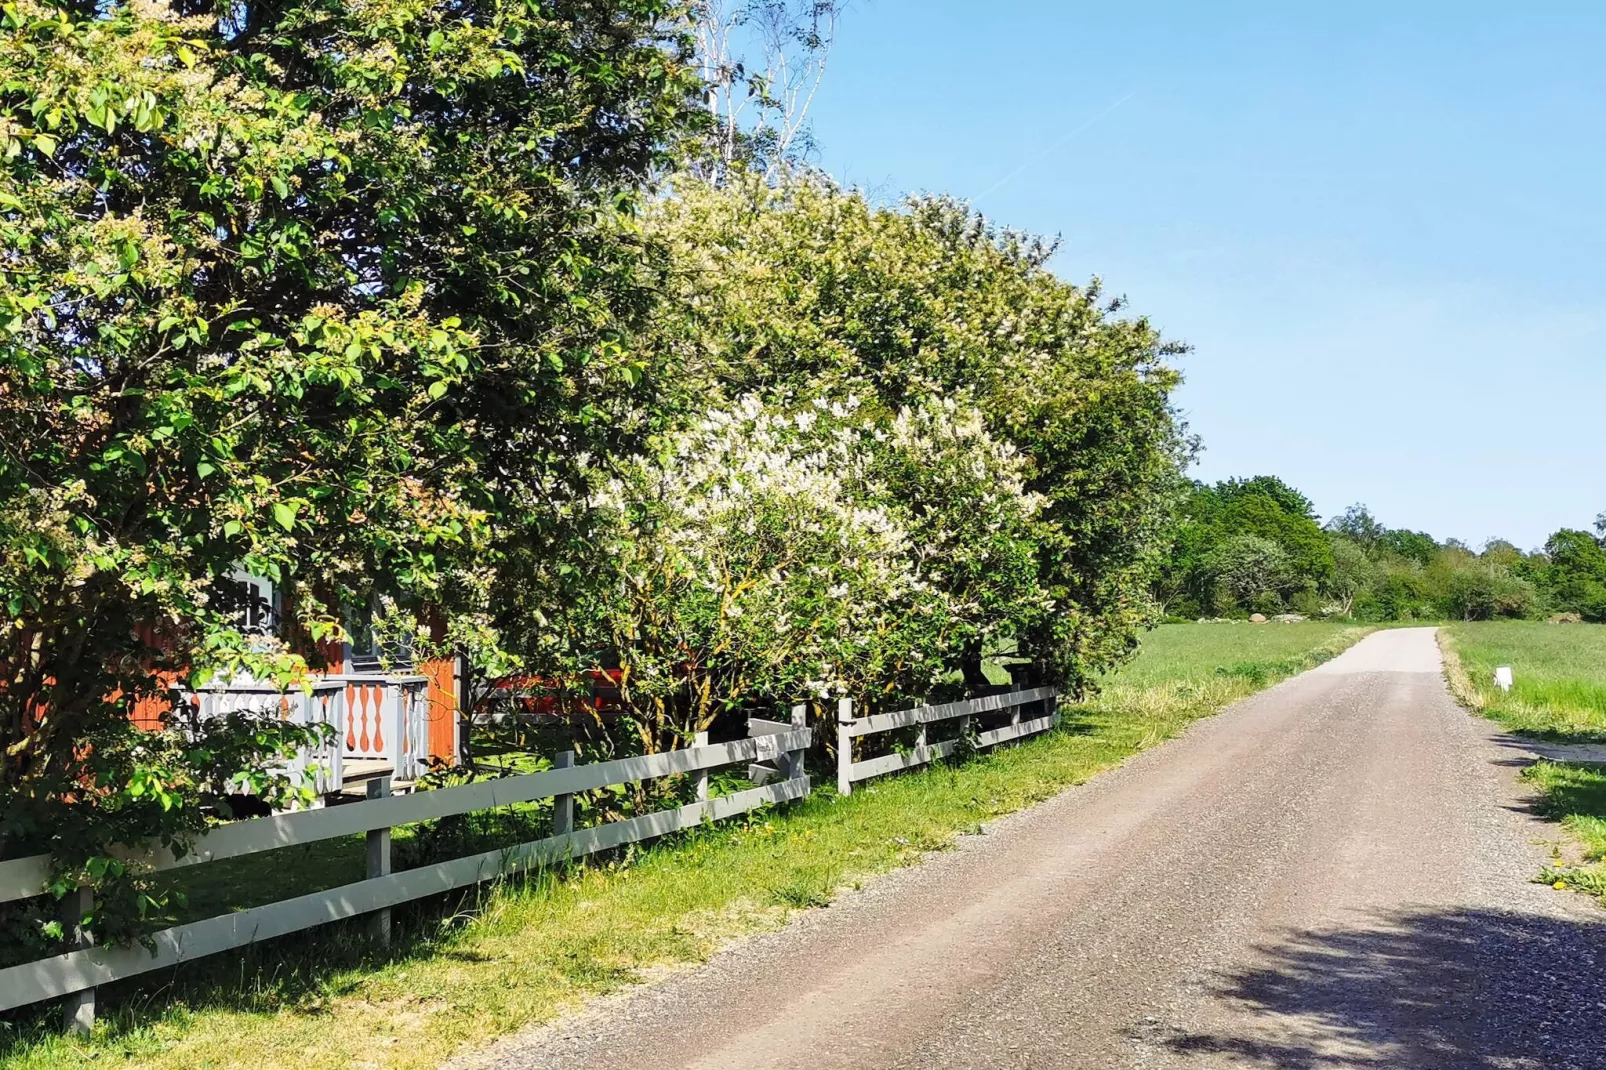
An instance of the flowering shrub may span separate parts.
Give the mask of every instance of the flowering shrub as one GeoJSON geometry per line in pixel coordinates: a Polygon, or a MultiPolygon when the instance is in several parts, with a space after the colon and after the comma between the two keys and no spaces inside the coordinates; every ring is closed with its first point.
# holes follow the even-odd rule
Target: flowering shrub
{"type": "MultiPolygon", "coordinates": [[[[1151,612],[1146,587],[1189,446],[1169,403],[1178,376],[1166,361],[1181,350],[1141,319],[1123,317],[1119,301],[1103,301],[1098,284],[1074,287],[1047,270],[1053,244],[993,226],[960,201],[923,196],[889,209],[813,175],[775,183],[735,182],[722,188],[685,182],[653,208],[648,229],[672,252],[678,296],[655,323],[656,347],[676,370],[686,418],[751,394],[784,409],[797,396],[859,397],[877,432],[905,443],[874,460],[876,502],[901,517],[920,580],[941,593],[945,614],[931,641],[913,646],[978,686],[984,656],[1011,638],[1039,679],[1076,689],[1129,653],[1151,612]]],[[[907,685],[894,673],[872,689],[907,685]]]]}
{"type": "Polygon", "coordinates": [[[804,405],[791,412],[772,411],[750,396],[731,409],[712,411],[692,427],[667,436],[661,456],[638,466],[610,488],[605,505],[618,517],[613,539],[620,581],[599,591],[598,615],[623,671],[623,698],[650,748],[674,745],[688,733],[706,730],[718,714],[763,697],[844,693],[885,677],[893,648],[889,638],[936,608],[932,590],[918,577],[902,515],[864,494],[870,474],[865,432],[852,421],[856,403],[804,405]]]}
{"type": "Polygon", "coordinates": [[[724,714],[750,708],[765,712],[791,698],[874,694],[891,700],[930,695],[955,669],[955,651],[1012,634],[1019,621],[1047,607],[1035,588],[1029,527],[1041,500],[1025,489],[1025,459],[987,434],[973,410],[949,402],[889,411],[855,397],[790,399],[770,405],[750,394],[663,437],[655,457],[629,467],[591,505],[611,519],[604,558],[613,569],[565,619],[586,649],[602,650],[621,670],[621,700],[645,750],[677,746],[724,714]]]}

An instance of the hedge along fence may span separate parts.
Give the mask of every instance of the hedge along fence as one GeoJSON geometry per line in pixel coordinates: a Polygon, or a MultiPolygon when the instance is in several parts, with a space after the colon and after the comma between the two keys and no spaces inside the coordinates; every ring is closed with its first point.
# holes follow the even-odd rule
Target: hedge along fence
{"type": "Polygon", "coordinates": [[[838,702],[837,732],[838,792],[849,795],[855,782],[922,765],[950,756],[970,737],[973,718],[1007,712],[1010,723],[974,734],[973,742],[976,747],[990,746],[1046,731],[1057,723],[1057,691],[1050,686],[994,694],[940,705],[924,706],[855,719],[852,699],[846,697],[838,702]],[[854,740],[912,727],[919,726],[913,747],[861,761],[853,760],[854,740]],[[959,719],[959,738],[928,742],[928,725],[959,719]],[[1039,715],[1023,721],[1023,709],[1040,703],[1039,715]]]}
{"type": "MultiPolygon", "coordinates": [[[[88,934],[75,934],[81,949],[0,970],[0,1012],[64,996],[67,1029],[84,1032],[93,1024],[96,986],[337,921],[369,914],[373,936],[388,942],[391,907],[529,869],[555,864],[808,796],[811,786],[803,758],[813,739],[801,705],[792,707],[790,723],[749,718],[747,739],[709,746],[703,733],[692,748],[575,767],[571,751],[558,755],[554,768],[542,772],[400,796],[389,795],[389,779],[370,781],[369,799],[353,803],[252,819],[221,826],[201,836],[183,856],[162,850],[140,856],[153,870],[168,870],[363,833],[367,839],[367,877],[362,881],[163,930],[153,936],[155,950],[90,946],[88,934]],[[390,830],[396,826],[553,798],[553,836],[401,872],[391,871],[390,830]],[[574,794],[683,774],[697,774],[696,801],[680,807],[578,830],[573,829],[574,794]],[[714,799],[708,793],[708,770],[745,762],[755,787],[714,799]]],[[[1055,689],[1044,687],[854,719],[851,699],[838,703],[838,791],[851,795],[852,783],[914,767],[954,754],[965,737],[981,748],[1044,732],[1057,722],[1055,689]],[[914,749],[853,762],[853,740],[920,725],[914,749]],[[926,725],[961,718],[961,738],[927,743],[926,725]],[[970,719],[990,715],[1008,716],[1007,724],[967,736],[970,719]],[[1023,709],[1041,703],[1039,716],[1023,720],[1023,709]]],[[[50,857],[39,855],[0,863],[0,903],[41,895],[50,875],[50,857]]],[[[86,889],[67,897],[67,916],[75,919],[91,912],[86,889]]]]}

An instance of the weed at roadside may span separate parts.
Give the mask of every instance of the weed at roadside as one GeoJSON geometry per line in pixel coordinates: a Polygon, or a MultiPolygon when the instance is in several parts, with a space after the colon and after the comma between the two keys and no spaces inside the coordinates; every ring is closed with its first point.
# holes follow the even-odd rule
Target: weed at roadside
{"type": "Polygon", "coordinates": [[[1543,817],[1559,822],[1570,835],[1577,855],[1573,861],[1558,860],[1543,869],[1535,879],[1559,888],[1568,888],[1591,895],[1606,905],[1606,821],[1606,770],[1596,766],[1548,761],[1540,761],[1524,770],[1522,776],[1540,795],[1536,808],[1543,817]]]}

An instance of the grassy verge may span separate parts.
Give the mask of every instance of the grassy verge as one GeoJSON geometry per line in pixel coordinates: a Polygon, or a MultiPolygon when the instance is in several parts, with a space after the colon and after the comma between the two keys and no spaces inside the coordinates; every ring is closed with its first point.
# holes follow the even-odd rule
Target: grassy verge
{"type": "MultiPolygon", "coordinates": [[[[1450,687],[1462,703],[1522,735],[1558,743],[1598,743],[1606,740],[1606,625],[1556,625],[1527,622],[1455,623],[1439,631],[1450,687]],[[1494,669],[1502,665],[1513,667],[1515,685],[1508,694],[1493,686],[1494,669]]],[[[1523,779],[1538,793],[1537,810],[1546,818],[1558,822],[1568,834],[1568,842],[1535,879],[1590,894],[1606,905],[1606,769],[1596,765],[1541,760],[1523,771],[1523,779]]]]}
{"type": "Polygon", "coordinates": [[[435,1068],[455,1051],[560,1013],[586,998],[651,976],[655,971],[702,960],[725,941],[782,924],[793,910],[828,903],[838,889],[915,860],[996,817],[1038,802],[1164,739],[1266,684],[1329,658],[1365,633],[1328,624],[1174,626],[1152,633],[1142,654],[1094,700],[1066,708],[1061,730],[965,763],[879,781],[844,799],[823,792],[799,805],[668,841],[623,860],[505,884],[442,914],[439,904],[398,914],[398,950],[384,957],[365,945],[355,926],[334,926],[309,939],[275,941],[226,960],[198,963],[144,986],[103,989],[104,1017],[90,1039],[59,1037],[53,1010],[13,1023],[0,1039],[0,1063],[18,1070],[56,1070],[115,1062],[126,1067],[435,1068]]]}
{"type": "Polygon", "coordinates": [[[1606,625],[1555,625],[1535,622],[1501,621],[1450,624],[1439,631],[1453,690],[1464,703],[1524,735],[1560,742],[1606,742],[1606,625]],[[1513,667],[1515,685],[1508,694],[1493,685],[1494,670],[1501,665],[1513,667]]]}

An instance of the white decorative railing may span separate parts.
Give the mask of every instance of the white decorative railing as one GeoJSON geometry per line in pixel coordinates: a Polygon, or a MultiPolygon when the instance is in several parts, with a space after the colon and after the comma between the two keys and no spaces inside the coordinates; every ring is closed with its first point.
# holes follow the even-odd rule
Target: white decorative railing
{"type": "Polygon", "coordinates": [[[324,743],[302,749],[292,758],[276,766],[274,770],[290,774],[299,786],[310,787],[321,796],[340,790],[343,780],[342,767],[343,747],[339,737],[346,721],[347,689],[342,683],[320,678],[311,682],[309,686],[282,690],[276,685],[264,682],[232,682],[213,685],[196,690],[178,689],[178,702],[199,720],[211,720],[238,713],[274,716],[299,725],[327,725],[331,728],[324,743]]]}
{"type": "Polygon", "coordinates": [[[346,759],[382,760],[390,766],[394,781],[411,782],[427,769],[429,756],[428,715],[428,679],[421,675],[390,675],[379,673],[355,673],[329,677],[330,681],[343,685],[346,690],[346,716],[340,740],[346,759]]]}

